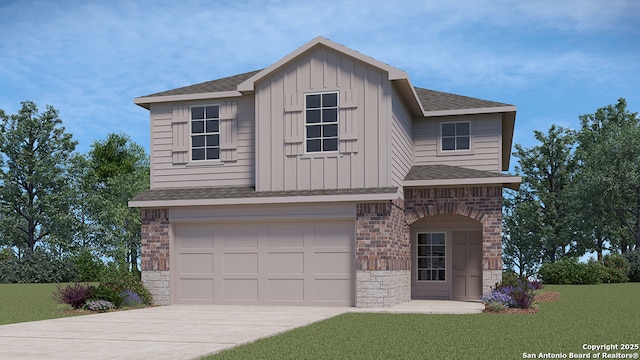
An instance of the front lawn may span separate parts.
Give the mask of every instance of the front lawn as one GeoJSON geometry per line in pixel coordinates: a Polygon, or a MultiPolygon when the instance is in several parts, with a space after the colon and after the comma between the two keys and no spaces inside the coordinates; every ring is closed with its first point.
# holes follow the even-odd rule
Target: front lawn
{"type": "Polygon", "coordinates": [[[69,305],[62,305],[55,302],[51,297],[52,293],[56,290],[56,284],[0,284],[0,325],[14,323],[24,322],[65,317],[77,315],[77,313],[71,313],[64,310],[72,310],[69,305]]]}
{"type": "MultiPolygon", "coordinates": [[[[640,307],[637,302],[640,291],[640,283],[620,284],[546,286],[545,291],[560,292],[560,301],[540,304],[537,314],[418,315],[392,314],[349,313],[273,337],[265,339],[211,356],[206,359],[419,359],[523,359],[528,354],[562,353],[569,359],[571,353],[596,353],[582,348],[584,344],[639,344],[638,327],[640,320],[640,307]]],[[[625,355],[640,351],[621,351],[625,355]]]]}

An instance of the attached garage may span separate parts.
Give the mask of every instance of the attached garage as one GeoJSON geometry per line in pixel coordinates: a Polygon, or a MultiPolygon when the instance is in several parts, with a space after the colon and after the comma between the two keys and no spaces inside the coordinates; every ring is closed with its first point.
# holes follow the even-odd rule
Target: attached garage
{"type": "Polygon", "coordinates": [[[355,270],[354,243],[355,224],[353,220],[310,220],[302,221],[202,222],[172,222],[171,303],[216,304],[312,305],[355,306],[354,279],[355,270]]]}

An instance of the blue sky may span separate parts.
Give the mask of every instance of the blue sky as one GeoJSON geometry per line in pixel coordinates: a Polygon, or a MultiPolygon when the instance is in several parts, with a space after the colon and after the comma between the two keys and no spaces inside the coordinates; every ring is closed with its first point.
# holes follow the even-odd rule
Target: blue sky
{"type": "Polygon", "coordinates": [[[105,138],[109,132],[123,132],[148,149],[149,145],[149,112],[133,104],[135,97],[266,67],[313,38],[320,35],[406,71],[415,86],[513,104],[518,107],[514,142],[532,147],[532,130],[546,130],[552,124],[578,128],[578,115],[590,113],[625,96],[632,111],[640,111],[640,1],[628,0],[501,1],[348,1],[138,1],[90,1],[0,0],[0,108],[10,114],[18,112],[22,100],[33,100],[42,110],[48,103],[58,109],[67,129],[79,142],[78,151],[86,152],[93,141],[105,138]]]}

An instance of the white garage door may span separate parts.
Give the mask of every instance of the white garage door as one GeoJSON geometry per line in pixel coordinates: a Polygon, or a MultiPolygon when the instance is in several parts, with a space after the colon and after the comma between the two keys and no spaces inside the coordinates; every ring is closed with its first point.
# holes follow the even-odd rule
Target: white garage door
{"type": "Polygon", "coordinates": [[[315,221],[311,222],[300,222],[201,224],[173,224],[176,254],[174,258],[172,296],[176,303],[230,304],[262,304],[354,306],[354,221],[315,221]]]}

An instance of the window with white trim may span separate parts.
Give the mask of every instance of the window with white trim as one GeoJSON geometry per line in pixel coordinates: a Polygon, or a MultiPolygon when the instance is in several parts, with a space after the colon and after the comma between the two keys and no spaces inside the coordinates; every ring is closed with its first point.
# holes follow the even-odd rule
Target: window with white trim
{"type": "Polygon", "coordinates": [[[220,130],[219,105],[207,105],[205,106],[191,106],[191,161],[212,160],[220,160],[220,130]]]}
{"type": "Polygon", "coordinates": [[[451,122],[441,123],[441,151],[451,151],[470,150],[470,143],[471,123],[467,121],[463,122],[451,122]]]}
{"type": "Polygon", "coordinates": [[[446,237],[445,233],[419,233],[417,236],[417,256],[416,277],[418,281],[446,281],[446,237]]]}
{"type": "Polygon", "coordinates": [[[339,116],[338,105],[338,92],[328,92],[326,93],[305,94],[305,149],[307,153],[328,152],[334,152],[338,150],[338,120],[339,116]]]}

